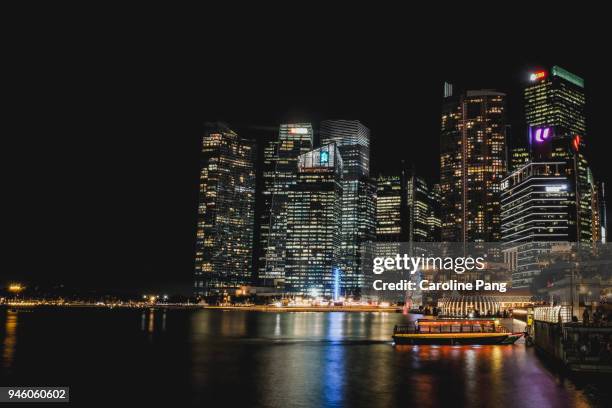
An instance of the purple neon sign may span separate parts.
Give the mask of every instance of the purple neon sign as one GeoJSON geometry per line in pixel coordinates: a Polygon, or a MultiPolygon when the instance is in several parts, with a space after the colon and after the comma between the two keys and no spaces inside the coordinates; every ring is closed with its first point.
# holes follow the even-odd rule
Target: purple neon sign
{"type": "Polygon", "coordinates": [[[539,144],[546,142],[547,140],[551,138],[552,134],[552,129],[549,127],[541,127],[539,128],[531,129],[531,136],[532,136],[531,140],[534,141],[539,144]]]}

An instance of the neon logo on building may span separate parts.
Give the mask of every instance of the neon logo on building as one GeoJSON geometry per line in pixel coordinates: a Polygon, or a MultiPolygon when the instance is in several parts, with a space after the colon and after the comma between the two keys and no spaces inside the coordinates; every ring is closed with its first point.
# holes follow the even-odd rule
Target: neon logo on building
{"type": "Polygon", "coordinates": [[[306,134],[308,133],[308,129],[306,128],[290,128],[289,131],[290,134],[306,134]]]}
{"type": "Polygon", "coordinates": [[[327,164],[329,161],[329,152],[325,151],[322,151],[320,154],[320,163],[323,164],[327,164]]]}
{"type": "Polygon", "coordinates": [[[530,80],[533,81],[544,79],[546,76],[546,71],[539,71],[532,73],[530,76],[530,80]]]}
{"type": "Polygon", "coordinates": [[[575,151],[578,151],[580,146],[581,140],[581,136],[579,135],[575,135],[572,142],[572,146],[573,146],[575,151]]]}
{"type": "Polygon", "coordinates": [[[543,143],[548,140],[551,136],[552,132],[550,127],[546,127],[542,128],[537,128],[533,134],[534,139],[536,143],[543,143]]]}

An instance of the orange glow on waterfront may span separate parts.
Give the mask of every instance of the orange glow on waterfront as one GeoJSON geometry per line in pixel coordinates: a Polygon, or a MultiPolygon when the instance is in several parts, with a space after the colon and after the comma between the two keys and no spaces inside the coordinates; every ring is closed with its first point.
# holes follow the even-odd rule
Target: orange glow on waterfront
{"type": "Polygon", "coordinates": [[[10,368],[13,364],[17,340],[16,336],[17,332],[18,313],[13,311],[8,311],[7,313],[5,327],[5,336],[3,344],[3,367],[6,369],[10,368]]]}

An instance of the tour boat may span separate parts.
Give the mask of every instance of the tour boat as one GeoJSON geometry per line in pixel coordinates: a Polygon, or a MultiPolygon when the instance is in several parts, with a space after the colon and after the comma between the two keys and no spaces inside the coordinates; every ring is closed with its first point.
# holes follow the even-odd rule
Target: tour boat
{"type": "Polygon", "coordinates": [[[408,344],[422,345],[426,344],[437,345],[467,345],[512,344],[522,336],[522,332],[513,333],[502,326],[496,318],[439,318],[437,319],[419,319],[411,325],[395,325],[392,338],[397,345],[408,344]]]}

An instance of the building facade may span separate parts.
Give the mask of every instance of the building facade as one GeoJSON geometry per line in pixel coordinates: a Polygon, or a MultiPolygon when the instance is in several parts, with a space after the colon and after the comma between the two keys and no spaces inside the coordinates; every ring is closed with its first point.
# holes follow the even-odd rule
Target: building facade
{"type": "Polygon", "coordinates": [[[525,118],[527,125],[528,163],[512,172],[503,182],[502,205],[502,232],[506,256],[513,270],[512,281],[514,287],[529,287],[534,290],[542,289],[540,276],[549,256],[563,246],[575,242],[590,244],[594,242],[600,242],[605,234],[605,226],[601,223],[605,216],[605,211],[600,202],[599,186],[595,181],[584,153],[586,129],[584,81],[580,77],[555,65],[550,71],[542,70],[532,72],[524,91],[525,118]]]}
{"type": "Polygon", "coordinates": [[[296,183],[290,186],[288,193],[285,278],[285,287],[287,292],[298,295],[323,296],[334,296],[336,281],[335,277],[339,263],[341,243],[342,201],[342,158],[336,145],[332,143],[300,155],[298,159],[298,177],[296,183]]]}
{"type": "Polygon", "coordinates": [[[231,295],[233,290],[252,282],[252,263],[255,187],[255,174],[254,165],[256,156],[254,143],[241,138],[224,123],[209,123],[202,140],[202,162],[200,176],[198,216],[196,238],[195,273],[195,294],[205,296],[227,294],[231,295]]]}
{"type": "Polygon", "coordinates": [[[530,287],[534,279],[541,271],[539,257],[549,252],[553,246],[561,242],[572,242],[577,240],[577,211],[575,191],[575,183],[576,179],[573,164],[569,161],[547,161],[531,162],[507,177],[502,184],[502,226],[503,246],[512,270],[512,288],[530,287]]]}
{"type": "Polygon", "coordinates": [[[400,176],[378,176],[377,181],[376,214],[376,238],[377,242],[404,242],[408,240],[408,222],[405,194],[405,190],[402,186],[402,180],[400,176]]]}
{"type": "Polygon", "coordinates": [[[441,225],[440,217],[438,209],[440,202],[438,188],[430,188],[424,179],[415,175],[408,177],[406,182],[407,204],[409,223],[409,241],[416,242],[435,242],[439,241],[439,229],[441,225]]]}
{"type": "Polygon", "coordinates": [[[441,242],[441,228],[442,224],[441,219],[441,192],[439,184],[434,184],[429,191],[429,200],[431,208],[427,223],[428,225],[431,242],[441,242]]]}
{"type": "Polygon", "coordinates": [[[500,200],[500,184],[507,170],[506,155],[506,131],[507,127],[505,107],[506,97],[504,93],[488,90],[476,90],[454,95],[449,92],[445,92],[441,122],[440,184],[441,204],[441,240],[447,242],[495,242],[501,240],[500,200]]]}
{"type": "Polygon", "coordinates": [[[336,144],[343,161],[341,243],[339,265],[341,272],[341,285],[343,294],[358,294],[365,283],[363,265],[365,261],[366,251],[371,247],[367,244],[374,241],[376,228],[375,221],[375,181],[370,178],[370,130],[360,122],[356,120],[327,120],[320,123],[320,136],[322,145],[336,144]]]}
{"type": "Polygon", "coordinates": [[[584,146],[588,139],[587,134],[585,110],[586,98],[583,79],[559,66],[554,66],[549,70],[538,70],[530,74],[529,82],[524,91],[525,117],[528,128],[530,152],[533,160],[548,160],[549,158],[573,161],[576,180],[575,189],[577,209],[577,232],[576,241],[581,242],[592,242],[601,240],[601,220],[605,218],[605,209],[598,205],[598,186],[595,181],[584,152],[584,146]]]}
{"type": "Polygon", "coordinates": [[[264,150],[263,181],[263,206],[260,221],[260,241],[258,247],[258,280],[260,284],[267,286],[282,286],[285,276],[285,244],[287,236],[287,215],[288,195],[291,187],[297,183],[298,175],[298,157],[313,149],[313,126],[309,123],[280,124],[278,139],[268,143],[264,150]]]}
{"type": "Polygon", "coordinates": [[[431,189],[423,178],[415,175],[408,175],[404,171],[401,176],[379,176],[377,181],[376,216],[376,242],[439,242],[441,225],[440,208],[440,198],[439,185],[434,185],[431,189]]]}
{"type": "Polygon", "coordinates": [[[550,126],[555,127],[558,138],[567,134],[572,135],[578,135],[585,137],[586,131],[584,80],[576,75],[558,66],[553,66],[549,71],[543,70],[535,71],[530,74],[529,84],[525,87],[524,94],[525,122],[529,127],[550,126]]]}

